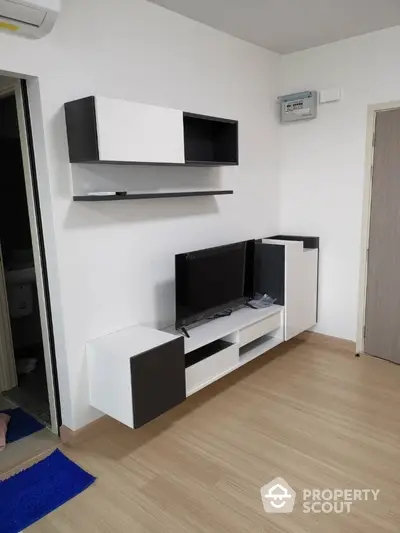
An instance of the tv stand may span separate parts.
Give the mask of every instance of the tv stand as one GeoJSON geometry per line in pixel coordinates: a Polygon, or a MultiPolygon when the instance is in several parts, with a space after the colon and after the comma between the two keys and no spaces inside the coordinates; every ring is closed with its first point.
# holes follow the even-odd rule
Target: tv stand
{"type": "Polygon", "coordinates": [[[276,304],[268,308],[256,309],[246,306],[233,311],[231,315],[193,326],[188,334],[186,328],[181,328],[184,336],[173,327],[163,331],[142,326],[133,326],[87,342],[86,349],[88,365],[90,405],[102,412],[133,428],[139,427],[184,401],[191,395],[258,357],[263,357],[266,352],[315,325],[317,321],[317,307],[319,238],[279,235],[269,239],[260,240],[256,246],[256,259],[260,267],[256,291],[276,298],[276,304]]]}

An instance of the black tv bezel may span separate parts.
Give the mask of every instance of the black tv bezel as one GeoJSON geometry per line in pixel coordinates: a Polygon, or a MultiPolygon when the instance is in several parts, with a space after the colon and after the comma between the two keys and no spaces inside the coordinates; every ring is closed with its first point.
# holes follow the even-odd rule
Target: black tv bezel
{"type": "Polygon", "coordinates": [[[220,246],[207,248],[179,254],[175,254],[175,329],[177,330],[183,327],[187,327],[203,320],[209,319],[214,315],[232,308],[237,308],[244,305],[254,298],[255,262],[255,239],[242,241],[220,246]],[[222,304],[184,318],[177,317],[178,306],[177,297],[177,281],[178,261],[189,254],[197,256],[200,256],[206,253],[208,254],[213,251],[217,253],[220,251],[242,245],[245,245],[245,268],[244,272],[245,280],[245,290],[250,287],[249,294],[222,304]],[[251,272],[248,271],[248,266],[251,261],[251,272]]]}

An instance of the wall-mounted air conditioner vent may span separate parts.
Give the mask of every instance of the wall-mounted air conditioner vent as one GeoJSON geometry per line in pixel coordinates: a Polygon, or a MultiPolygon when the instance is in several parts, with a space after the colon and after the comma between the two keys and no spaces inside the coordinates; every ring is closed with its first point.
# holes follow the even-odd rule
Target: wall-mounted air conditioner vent
{"type": "Polygon", "coordinates": [[[49,33],[53,27],[57,19],[61,6],[61,0],[0,0],[0,30],[19,35],[31,38],[40,38],[49,33]]]}

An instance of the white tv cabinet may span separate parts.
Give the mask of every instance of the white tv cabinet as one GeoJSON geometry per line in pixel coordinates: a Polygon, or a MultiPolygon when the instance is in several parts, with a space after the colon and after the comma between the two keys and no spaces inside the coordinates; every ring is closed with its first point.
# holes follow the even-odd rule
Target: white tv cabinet
{"type": "Polygon", "coordinates": [[[161,331],[141,326],[134,326],[88,342],[86,348],[88,361],[90,402],[92,406],[133,428],[139,427],[180,403],[191,395],[303,331],[315,325],[317,318],[317,300],[319,239],[314,237],[277,236],[272,238],[259,241],[256,256],[262,274],[256,282],[259,292],[264,291],[275,298],[278,304],[264,309],[240,308],[230,315],[195,326],[188,330],[191,337],[187,338],[173,327],[161,331]]]}

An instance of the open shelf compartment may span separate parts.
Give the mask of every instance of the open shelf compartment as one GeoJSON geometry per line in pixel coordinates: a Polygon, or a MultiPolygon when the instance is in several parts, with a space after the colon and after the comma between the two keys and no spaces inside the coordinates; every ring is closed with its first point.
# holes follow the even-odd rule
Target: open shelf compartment
{"type": "Polygon", "coordinates": [[[276,346],[277,346],[283,341],[278,337],[274,337],[268,334],[253,341],[241,347],[239,351],[239,365],[241,366],[253,360],[262,355],[276,346]]]}
{"type": "Polygon", "coordinates": [[[239,349],[237,344],[233,344],[222,339],[219,339],[189,353],[185,357],[186,390],[187,396],[203,388],[209,384],[219,379],[230,372],[239,365],[239,349]]]}
{"type": "Polygon", "coordinates": [[[185,160],[186,164],[197,165],[208,165],[212,166],[225,165],[238,165],[238,121],[193,114],[191,113],[183,113],[185,156],[185,160]]]}

